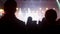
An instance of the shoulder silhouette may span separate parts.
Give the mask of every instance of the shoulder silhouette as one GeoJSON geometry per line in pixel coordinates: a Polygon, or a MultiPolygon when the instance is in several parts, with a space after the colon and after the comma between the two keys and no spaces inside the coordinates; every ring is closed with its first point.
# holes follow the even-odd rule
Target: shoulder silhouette
{"type": "Polygon", "coordinates": [[[45,19],[44,17],[42,21],[43,25],[42,23],[43,27],[42,25],[42,31],[45,31],[43,32],[48,31],[46,32],[52,31],[50,32],[55,31],[56,25],[57,14],[55,10],[51,9],[50,9],[48,10],[47,10],[45,14],[45,19]]]}
{"type": "Polygon", "coordinates": [[[10,31],[11,29],[11,32],[15,31],[13,32],[17,31],[19,31],[23,32],[20,30],[23,30],[24,26],[25,25],[23,21],[17,19],[15,15],[17,4],[15,0],[7,0],[4,4],[4,9],[5,13],[3,17],[0,19],[0,23],[2,32],[5,31],[10,31]]]}
{"type": "Polygon", "coordinates": [[[45,14],[45,18],[49,21],[56,21],[57,15],[56,11],[52,9],[48,10],[47,10],[45,14]]]}

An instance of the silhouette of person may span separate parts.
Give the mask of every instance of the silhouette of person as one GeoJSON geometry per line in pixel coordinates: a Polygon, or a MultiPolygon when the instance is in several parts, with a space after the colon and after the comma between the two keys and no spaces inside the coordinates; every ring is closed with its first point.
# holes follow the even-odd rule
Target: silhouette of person
{"type": "Polygon", "coordinates": [[[57,25],[60,25],[60,19],[57,20],[57,25]]]}
{"type": "Polygon", "coordinates": [[[39,19],[38,24],[38,32],[40,30],[42,23],[39,19]]]}
{"type": "Polygon", "coordinates": [[[56,29],[56,22],[57,14],[55,10],[51,9],[50,9],[48,10],[47,10],[45,14],[45,18],[43,19],[44,23],[45,24],[41,24],[44,25],[42,27],[42,31],[47,33],[48,32],[50,31],[51,32],[55,31],[54,32],[56,31],[55,27],[56,29]]]}
{"type": "Polygon", "coordinates": [[[27,25],[27,29],[28,33],[35,33],[37,30],[37,26],[36,22],[38,21],[34,21],[33,22],[32,17],[29,16],[28,18],[27,25]]]}
{"type": "Polygon", "coordinates": [[[30,33],[31,32],[32,24],[32,18],[33,17],[29,16],[27,22],[27,32],[30,33]]]}
{"type": "Polygon", "coordinates": [[[27,24],[31,22],[32,22],[32,17],[28,17],[27,24]]]}
{"type": "Polygon", "coordinates": [[[3,32],[15,32],[13,33],[19,32],[23,32],[24,30],[25,23],[22,21],[17,19],[15,15],[17,4],[15,0],[7,0],[4,4],[4,8],[5,14],[4,15],[0,20],[0,31],[3,32]]]}
{"type": "Polygon", "coordinates": [[[57,21],[56,25],[57,24],[58,31],[59,30],[60,32],[60,17],[57,21]]]}
{"type": "Polygon", "coordinates": [[[37,21],[33,20],[32,23],[32,32],[35,33],[37,32],[37,21]]]}
{"type": "Polygon", "coordinates": [[[40,24],[38,24],[39,26],[40,27],[42,23],[39,19],[38,23],[40,24]]]}

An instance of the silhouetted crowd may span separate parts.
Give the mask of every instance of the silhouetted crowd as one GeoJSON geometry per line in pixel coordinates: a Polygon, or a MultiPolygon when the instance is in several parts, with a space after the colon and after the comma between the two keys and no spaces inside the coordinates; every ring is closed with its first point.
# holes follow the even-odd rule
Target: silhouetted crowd
{"type": "Polygon", "coordinates": [[[2,18],[0,20],[0,32],[3,33],[23,33],[21,34],[26,33],[27,34],[38,33],[36,34],[40,33],[38,34],[43,33],[51,33],[55,32],[53,33],[60,32],[60,19],[56,20],[57,18],[57,14],[55,10],[51,9],[47,10],[45,14],[45,16],[42,20],[41,22],[40,20],[38,26],[37,23],[36,25],[37,21],[32,21],[32,17],[28,17],[27,24],[27,25],[24,24],[26,23],[22,21],[17,19],[15,15],[17,4],[15,0],[7,0],[4,4],[4,9],[5,13],[3,17],[2,15],[2,18]]]}

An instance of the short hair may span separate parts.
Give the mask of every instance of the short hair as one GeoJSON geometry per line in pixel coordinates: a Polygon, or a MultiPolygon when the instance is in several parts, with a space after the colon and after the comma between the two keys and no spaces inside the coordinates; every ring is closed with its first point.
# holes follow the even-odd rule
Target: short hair
{"type": "Polygon", "coordinates": [[[16,12],[16,10],[17,4],[15,0],[7,0],[4,4],[4,10],[6,13],[11,12],[14,13],[16,12]],[[13,11],[14,9],[15,11],[13,11]],[[12,11],[10,11],[10,10],[11,10],[12,11]],[[7,11],[8,11],[8,12],[7,12],[7,11]]]}
{"type": "Polygon", "coordinates": [[[17,4],[15,0],[8,0],[4,3],[4,7],[17,7],[17,4]]]}
{"type": "Polygon", "coordinates": [[[51,9],[50,9],[46,11],[45,16],[46,19],[56,20],[57,16],[57,14],[55,10],[51,9]]]}

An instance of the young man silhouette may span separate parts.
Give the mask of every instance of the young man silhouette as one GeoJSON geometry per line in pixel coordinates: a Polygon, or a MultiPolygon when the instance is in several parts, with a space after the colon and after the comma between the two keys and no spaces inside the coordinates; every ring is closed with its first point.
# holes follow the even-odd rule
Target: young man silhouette
{"type": "Polygon", "coordinates": [[[24,26],[25,28],[24,24],[25,25],[23,21],[17,19],[15,15],[17,4],[15,0],[7,0],[4,4],[4,8],[5,14],[4,15],[0,20],[0,28],[1,30],[0,31],[5,32],[10,32],[8,31],[13,32],[23,32],[24,30],[24,26]]]}

